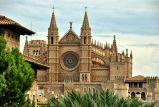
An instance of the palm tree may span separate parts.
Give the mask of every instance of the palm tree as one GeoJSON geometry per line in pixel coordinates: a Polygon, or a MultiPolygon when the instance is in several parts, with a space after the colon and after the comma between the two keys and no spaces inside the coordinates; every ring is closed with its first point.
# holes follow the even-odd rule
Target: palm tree
{"type": "MultiPolygon", "coordinates": [[[[107,91],[100,90],[102,91],[97,91],[97,92],[93,94],[91,93],[80,94],[80,93],[74,91],[70,92],[66,95],[65,96],[58,99],[54,98],[52,98],[49,100],[48,107],[140,107],[144,104],[136,98],[132,99],[128,98],[126,99],[117,97],[114,93],[111,92],[107,90],[107,91]]],[[[143,105],[147,107],[149,106],[143,105]]]]}

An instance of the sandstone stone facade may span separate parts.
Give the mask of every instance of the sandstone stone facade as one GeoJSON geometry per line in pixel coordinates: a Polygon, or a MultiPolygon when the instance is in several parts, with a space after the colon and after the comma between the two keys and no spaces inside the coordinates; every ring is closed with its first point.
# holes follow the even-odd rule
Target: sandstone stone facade
{"type": "MultiPolygon", "coordinates": [[[[93,93],[101,89],[106,90],[108,89],[112,91],[120,97],[124,97],[124,98],[129,96],[133,97],[134,88],[131,87],[130,84],[133,84],[132,69],[132,61],[133,57],[132,52],[128,52],[128,49],[119,54],[118,50],[115,35],[112,43],[110,45],[109,43],[103,44],[93,39],[91,32],[91,27],[89,23],[88,17],[86,11],[85,13],[80,35],[77,35],[73,30],[72,26],[72,22],[70,22],[70,27],[64,36],[59,35],[58,28],[56,21],[54,11],[52,14],[50,25],[48,29],[48,45],[42,40],[32,40],[29,44],[27,40],[24,50],[24,54],[31,56],[37,59],[41,63],[50,65],[50,69],[46,71],[37,71],[37,95],[44,98],[44,99],[48,99],[54,96],[59,98],[68,92],[73,90],[77,91],[81,93],[91,92],[93,93]],[[34,50],[38,53],[39,54],[34,54],[34,50]],[[131,81],[126,81],[129,80],[131,81]]],[[[140,80],[136,84],[145,83],[147,87],[140,87],[140,94],[144,94],[141,92],[145,92],[145,100],[150,93],[152,99],[154,98],[159,99],[158,94],[154,94],[153,91],[147,91],[152,88],[148,88],[148,83],[140,80]],[[146,92],[145,89],[146,88],[146,92]]],[[[158,80],[157,83],[153,87],[158,87],[158,80]]],[[[141,98],[141,95],[138,94],[137,96],[141,98]]],[[[39,99],[37,103],[41,103],[39,99]]],[[[155,93],[159,93],[156,90],[155,93]]]]}
{"type": "Polygon", "coordinates": [[[38,91],[40,96],[44,96],[48,99],[54,96],[60,97],[69,91],[74,90],[78,91],[82,93],[89,92],[95,92],[101,89],[109,89],[117,93],[121,93],[122,91],[121,97],[128,97],[128,85],[123,82],[127,78],[132,77],[132,53],[128,54],[128,50],[125,52],[119,53],[117,47],[115,35],[112,44],[107,43],[103,44],[94,40],[91,34],[91,26],[90,28],[88,17],[86,11],[85,13],[80,35],[78,35],[74,32],[72,27],[72,23],[70,21],[70,27],[67,33],[59,39],[59,34],[54,12],[53,11],[50,25],[48,29],[48,45],[42,40],[33,40],[28,43],[27,40],[24,50],[24,54],[28,54],[30,56],[34,57],[39,60],[39,62],[43,63],[47,63],[51,68],[47,71],[43,71],[37,72],[37,77],[38,91]],[[33,52],[39,53],[37,54],[33,52]]]}

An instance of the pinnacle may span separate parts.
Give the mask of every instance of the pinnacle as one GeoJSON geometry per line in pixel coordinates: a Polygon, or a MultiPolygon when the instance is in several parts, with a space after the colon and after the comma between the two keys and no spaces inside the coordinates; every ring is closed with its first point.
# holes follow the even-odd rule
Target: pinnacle
{"type": "Polygon", "coordinates": [[[87,14],[87,11],[85,11],[85,14],[83,22],[82,28],[86,29],[91,28],[89,26],[89,22],[87,14]]]}
{"type": "Polygon", "coordinates": [[[53,10],[51,21],[50,25],[50,29],[54,29],[58,27],[57,26],[55,16],[54,12],[53,10]]]}

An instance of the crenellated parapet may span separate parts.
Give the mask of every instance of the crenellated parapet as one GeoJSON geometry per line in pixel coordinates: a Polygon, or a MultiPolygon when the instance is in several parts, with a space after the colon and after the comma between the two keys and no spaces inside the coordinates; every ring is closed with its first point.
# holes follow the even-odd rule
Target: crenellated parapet
{"type": "Polygon", "coordinates": [[[146,77],[146,80],[148,84],[154,83],[158,83],[158,77],[156,76],[150,76],[146,77]]]}
{"type": "Polygon", "coordinates": [[[126,76],[115,76],[115,82],[123,82],[126,78],[126,76]]]}
{"type": "Polygon", "coordinates": [[[133,58],[132,54],[132,50],[130,54],[128,54],[128,49],[126,49],[126,55],[124,50],[123,49],[122,53],[118,53],[118,62],[123,62],[121,63],[127,62],[132,63],[132,58],[133,58]]]}

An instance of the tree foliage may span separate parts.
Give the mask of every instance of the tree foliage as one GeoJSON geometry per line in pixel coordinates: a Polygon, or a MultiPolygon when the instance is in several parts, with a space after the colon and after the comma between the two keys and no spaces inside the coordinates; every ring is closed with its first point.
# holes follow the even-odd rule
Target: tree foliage
{"type": "Polygon", "coordinates": [[[118,97],[109,91],[108,90],[106,91],[100,90],[102,91],[99,91],[93,94],[91,93],[80,94],[74,91],[70,92],[66,95],[65,96],[58,99],[53,97],[53,98],[50,99],[47,106],[50,107],[151,107],[153,106],[149,106],[145,104],[143,106],[143,103],[139,100],[136,98],[132,99],[128,98],[127,99],[121,98],[118,97]]]}
{"type": "Polygon", "coordinates": [[[22,106],[26,104],[26,101],[25,94],[30,88],[31,87],[34,80],[34,72],[31,67],[28,63],[24,61],[18,49],[14,49],[11,51],[6,50],[6,43],[5,39],[1,36],[0,37],[0,106],[7,106],[12,107],[21,105],[22,106]]]}

